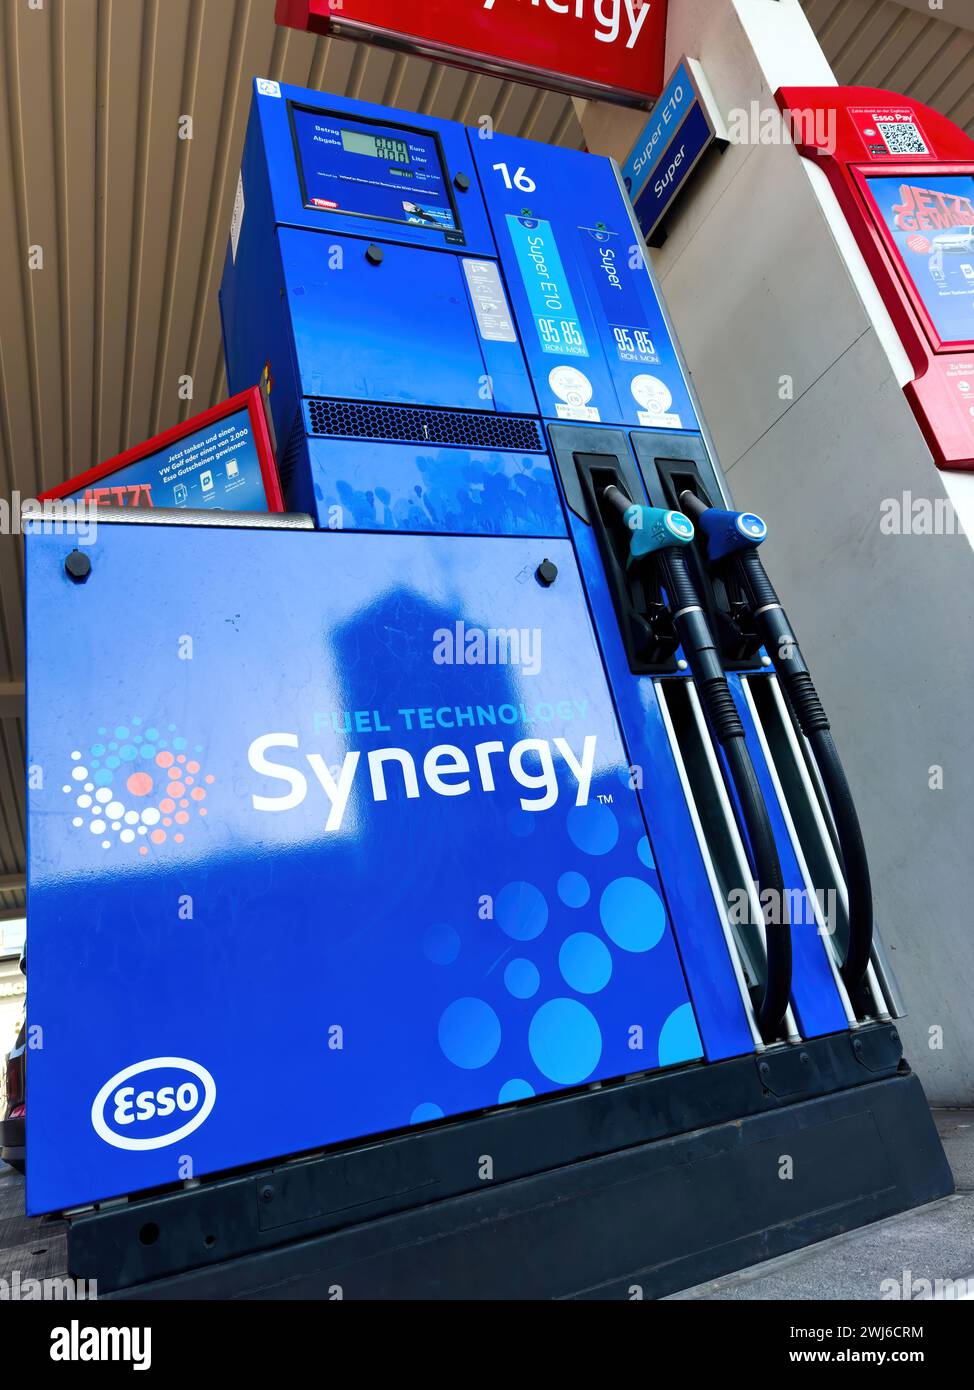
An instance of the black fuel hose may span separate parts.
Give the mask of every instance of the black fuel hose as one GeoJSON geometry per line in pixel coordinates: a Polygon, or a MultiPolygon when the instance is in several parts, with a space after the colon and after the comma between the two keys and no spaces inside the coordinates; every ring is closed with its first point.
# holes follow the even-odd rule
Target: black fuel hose
{"type": "Polygon", "coordinates": [[[869,866],[862,830],[848,781],[831,733],[830,724],[785,613],[755,547],[743,551],[735,558],[750,594],[759,634],[782,682],[782,688],[800,729],[809,741],[822,781],[835,824],[848,892],[849,941],[841,973],[850,992],[859,989],[870,963],[873,938],[873,903],[869,866]]]}
{"type": "MultiPolygon", "coordinates": [[[[770,819],[745,740],[745,731],[726,678],[721,659],[679,543],[672,543],[654,551],[671,609],[673,623],[694,679],[712,738],[722,748],[736,795],[763,912],[767,961],[767,975],[763,999],[758,1012],[758,1025],[764,1041],[771,1042],[779,1036],[790,999],[792,971],[792,946],[782,871],[770,819]]],[[[618,486],[604,488],[603,499],[625,520],[634,504],[618,486]]]]}
{"type": "MultiPolygon", "coordinates": [[[[798,725],[808,741],[819,771],[836,829],[848,893],[849,942],[840,974],[851,993],[861,985],[870,963],[873,935],[873,905],[869,866],[860,823],[847,779],[831,733],[830,724],[786,615],[755,546],[751,545],[732,556],[748,593],[758,632],[780,679],[785,698],[798,725]]],[[[680,496],[680,505],[696,522],[707,509],[706,504],[688,490],[680,496]]]]}
{"type": "Polygon", "coordinates": [[[771,1042],[779,1035],[789,1003],[792,972],[792,946],[781,867],[771,822],[746,743],[745,731],[727,681],[721,660],[681,550],[672,548],[660,553],[665,587],[672,606],[674,624],[696,685],[709,729],[723,751],[738,800],[763,910],[767,955],[767,977],[764,995],[758,1014],[758,1024],[764,1041],[771,1042]]]}

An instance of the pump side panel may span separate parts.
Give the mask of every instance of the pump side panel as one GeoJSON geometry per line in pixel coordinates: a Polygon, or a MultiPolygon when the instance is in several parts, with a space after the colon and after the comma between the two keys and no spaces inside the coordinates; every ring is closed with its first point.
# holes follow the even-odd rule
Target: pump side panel
{"type": "MultiPolygon", "coordinates": [[[[391,245],[383,248],[381,265],[370,264],[366,256],[369,243],[349,237],[330,238],[282,227],[278,233],[302,395],[475,410],[493,409],[486,385],[488,374],[459,259],[451,255],[432,255],[421,249],[391,245]]],[[[526,380],[519,407],[531,409],[530,389],[526,380]]]]}
{"type": "Polygon", "coordinates": [[[308,467],[292,469],[291,508],[313,514],[321,527],[329,527],[340,516],[343,529],[478,534],[564,536],[567,528],[547,453],[411,445],[363,440],[310,437],[303,443],[308,452],[308,467]]]}
{"type": "Polygon", "coordinates": [[[74,585],[63,570],[72,537],[28,536],[29,763],[45,771],[29,802],[30,1025],[44,1041],[30,1056],[29,1211],[40,1213],[701,1056],[697,1026],[636,799],[625,791],[626,761],[569,540],[323,533],[110,525],[100,525],[87,583],[74,585]],[[526,630],[520,664],[447,664],[457,621],[472,629],[526,630]],[[344,773],[353,777],[346,810],[327,828],[332,804],[323,787],[344,773]],[[570,760],[582,761],[586,737],[597,742],[587,805],[570,760]],[[547,590],[533,576],[545,555],[560,571],[547,590]],[[371,778],[368,753],[391,748],[393,754],[371,778]],[[510,751],[521,738],[543,741],[514,757],[510,751]]]}
{"type": "Polygon", "coordinates": [[[268,175],[256,106],[249,118],[240,172],[234,226],[226,248],[219,300],[228,386],[233,393],[262,383],[275,429],[279,456],[286,447],[299,405],[298,372],[290,324],[287,317],[283,273],[276,236],[268,175]]]}

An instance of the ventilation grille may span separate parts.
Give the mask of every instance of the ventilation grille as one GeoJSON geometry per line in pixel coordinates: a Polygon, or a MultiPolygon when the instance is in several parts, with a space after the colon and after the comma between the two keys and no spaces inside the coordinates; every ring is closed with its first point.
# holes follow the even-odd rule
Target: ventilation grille
{"type": "Polygon", "coordinates": [[[452,445],[524,452],[542,452],[543,444],[538,424],[534,419],[483,413],[342,401],[320,398],[307,400],[309,432],[317,436],[338,436],[426,444],[452,445]]]}
{"type": "Polygon", "coordinates": [[[297,411],[286,445],[278,460],[278,469],[282,489],[286,492],[290,485],[293,475],[296,462],[305,446],[306,435],[300,410],[297,411]]]}

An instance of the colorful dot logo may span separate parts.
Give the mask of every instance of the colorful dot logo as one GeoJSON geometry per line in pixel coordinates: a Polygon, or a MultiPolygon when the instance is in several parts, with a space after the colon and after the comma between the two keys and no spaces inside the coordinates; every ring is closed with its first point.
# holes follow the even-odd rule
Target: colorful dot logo
{"type": "Polygon", "coordinates": [[[142,717],[134,717],[125,725],[99,727],[96,738],[87,749],[72,750],[70,779],[62,790],[74,800],[73,826],[97,836],[103,850],[119,849],[147,857],[152,850],[168,844],[183,844],[197,817],[206,818],[208,797],[216,777],[206,772],[199,755],[203,752],[201,744],[191,747],[174,725],[144,725],[142,717]]]}

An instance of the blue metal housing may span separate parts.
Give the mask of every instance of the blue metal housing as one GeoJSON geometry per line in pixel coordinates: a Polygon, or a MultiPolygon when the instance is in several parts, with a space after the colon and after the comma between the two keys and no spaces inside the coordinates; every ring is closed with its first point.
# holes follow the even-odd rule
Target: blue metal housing
{"type": "MultiPolygon", "coordinates": [[[[707,457],[696,409],[611,161],[265,82],[254,95],[220,300],[231,389],[263,383],[273,417],[289,506],[312,516],[317,531],[101,524],[87,582],[74,584],[63,566],[74,539],[37,528],[27,537],[29,765],[45,769],[29,793],[30,1020],[44,1038],[30,1062],[29,1210],[49,1211],[652,1069],[747,1054],[757,1046],[654,678],[630,671],[594,531],[563,458],[564,430],[592,427],[588,449],[625,469],[634,502],[670,506],[636,460],[657,434],[674,457],[707,457]]],[[[846,1021],[820,938],[796,942],[795,1013],[807,1035],[842,1029],[846,1021]]],[[[774,812],[789,884],[799,877],[780,810],[774,812]]],[[[771,776],[751,749],[772,805],[771,776]]]]}

